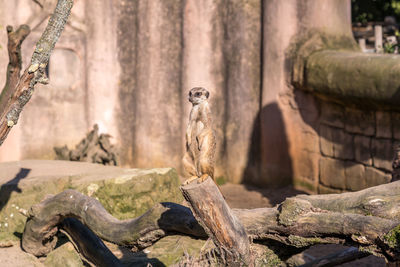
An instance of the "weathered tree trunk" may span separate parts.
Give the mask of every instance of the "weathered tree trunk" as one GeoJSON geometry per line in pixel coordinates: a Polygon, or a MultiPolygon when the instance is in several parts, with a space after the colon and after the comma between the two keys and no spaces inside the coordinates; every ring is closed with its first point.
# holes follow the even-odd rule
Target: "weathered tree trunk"
{"type": "Polygon", "coordinates": [[[246,264],[250,263],[250,243],[249,238],[243,226],[233,213],[225,201],[224,198],[211,178],[206,178],[208,179],[199,184],[195,182],[181,187],[181,190],[185,198],[190,204],[193,213],[196,219],[205,230],[214,243],[219,249],[223,259],[229,264],[240,263],[242,262],[246,264]]]}
{"type": "MultiPolygon", "coordinates": [[[[59,0],[55,10],[43,34],[37,43],[36,48],[33,54],[30,66],[26,69],[21,77],[19,77],[20,64],[14,64],[11,60],[20,62],[20,54],[18,50],[22,41],[29,31],[24,26],[20,32],[16,31],[16,55],[10,55],[10,65],[14,72],[7,72],[10,78],[6,84],[5,89],[0,102],[5,105],[0,107],[0,145],[3,143],[11,129],[18,122],[19,116],[23,108],[30,98],[33,93],[34,87],[37,83],[47,84],[48,80],[45,76],[44,72],[49,60],[51,53],[63,30],[73,5],[73,0],[59,0]]],[[[9,46],[9,49],[12,48],[15,46],[9,46]]],[[[12,29],[8,28],[8,31],[12,29]]]]}
{"type": "MultiPolygon", "coordinates": [[[[327,195],[301,195],[287,199],[276,207],[247,210],[243,209],[235,209],[231,211],[243,226],[249,237],[256,240],[263,240],[267,245],[269,240],[291,246],[304,249],[312,245],[331,243],[357,246],[361,250],[380,255],[392,261],[400,258],[399,226],[400,222],[400,181],[365,189],[361,191],[348,193],[327,195]]],[[[101,205],[98,201],[73,190],[67,190],[59,194],[47,198],[30,209],[22,240],[22,246],[28,252],[38,256],[48,254],[54,247],[57,228],[64,218],[71,217],[78,219],[102,239],[121,245],[134,247],[140,249],[149,246],[161,238],[172,233],[177,233],[204,238],[208,237],[206,233],[196,220],[189,208],[173,203],[164,203],[158,204],[141,216],[135,219],[120,221],[111,216],[101,205]]],[[[192,190],[203,190],[207,188],[211,192],[203,192],[205,197],[193,206],[208,205],[217,201],[219,197],[207,199],[210,195],[218,196],[216,186],[212,190],[211,183],[202,185],[189,185],[186,191],[195,196],[201,194],[192,190]]],[[[214,240],[219,236],[218,242],[225,242],[221,233],[210,233],[214,221],[206,213],[203,220],[208,221],[207,230],[214,240]]]]}

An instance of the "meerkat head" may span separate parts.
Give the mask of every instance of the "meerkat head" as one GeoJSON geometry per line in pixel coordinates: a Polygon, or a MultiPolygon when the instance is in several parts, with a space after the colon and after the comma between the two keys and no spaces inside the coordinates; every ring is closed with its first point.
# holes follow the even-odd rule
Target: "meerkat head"
{"type": "Polygon", "coordinates": [[[200,104],[208,99],[210,94],[209,93],[205,88],[201,87],[194,87],[196,88],[192,88],[189,92],[189,101],[194,105],[200,104]]]}

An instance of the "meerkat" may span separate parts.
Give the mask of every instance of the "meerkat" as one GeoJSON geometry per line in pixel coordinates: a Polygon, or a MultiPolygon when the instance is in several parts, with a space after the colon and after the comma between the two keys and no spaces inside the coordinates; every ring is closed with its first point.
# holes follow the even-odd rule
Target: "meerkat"
{"type": "Polygon", "coordinates": [[[192,103],[192,107],[186,132],[186,151],[183,160],[184,169],[192,176],[183,183],[187,184],[196,179],[199,178],[199,183],[204,181],[209,175],[214,181],[214,159],[216,147],[215,135],[212,126],[211,112],[209,106],[208,100],[210,93],[205,88],[199,87],[195,87],[190,90],[188,100],[192,103]]]}

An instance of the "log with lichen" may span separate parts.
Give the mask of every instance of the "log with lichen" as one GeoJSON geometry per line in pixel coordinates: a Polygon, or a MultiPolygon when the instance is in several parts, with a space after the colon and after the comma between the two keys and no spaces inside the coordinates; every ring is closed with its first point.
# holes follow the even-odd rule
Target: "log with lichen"
{"type": "MultiPolygon", "coordinates": [[[[400,182],[394,182],[355,192],[327,195],[301,195],[287,199],[279,205],[273,208],[245,209],[232,209],[233,213],[244,227],[249,237],[255,240],[262,240],[267,245],[271,242],[277,242],[290,247],[305,249],[312,245],[332,243],[356,246],[361,250],[383,256],[392,261],[400,259],[400,226],[400,182]]],[[[22,241],[23,248],[28,252],[38,256],[48,254],[55,246],[55,235],[60,224],[64,218],[73,217],[78,219],[102,239],[121,245],[142,249],[151,245],[164,236],[175,233],[203,238],[207,237],[206,233],[196,220],[189,208],[173,203],[162,203],[158,204],[141,216],[130,220],[119,220],[111,216],[101,205],[98,201],[72,190],[67,190],[57,195],[47,198],[30,209],[22,241]]]]}

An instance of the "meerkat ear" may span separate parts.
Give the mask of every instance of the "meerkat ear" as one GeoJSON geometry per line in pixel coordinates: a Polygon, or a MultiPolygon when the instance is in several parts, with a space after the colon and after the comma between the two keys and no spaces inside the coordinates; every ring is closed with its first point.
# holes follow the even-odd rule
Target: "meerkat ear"
{"type": "Polygon", "coordinates": [[[206,95],[205,93],[207,100],[209,97],[209,92],[207,90],[206,95]]]}

